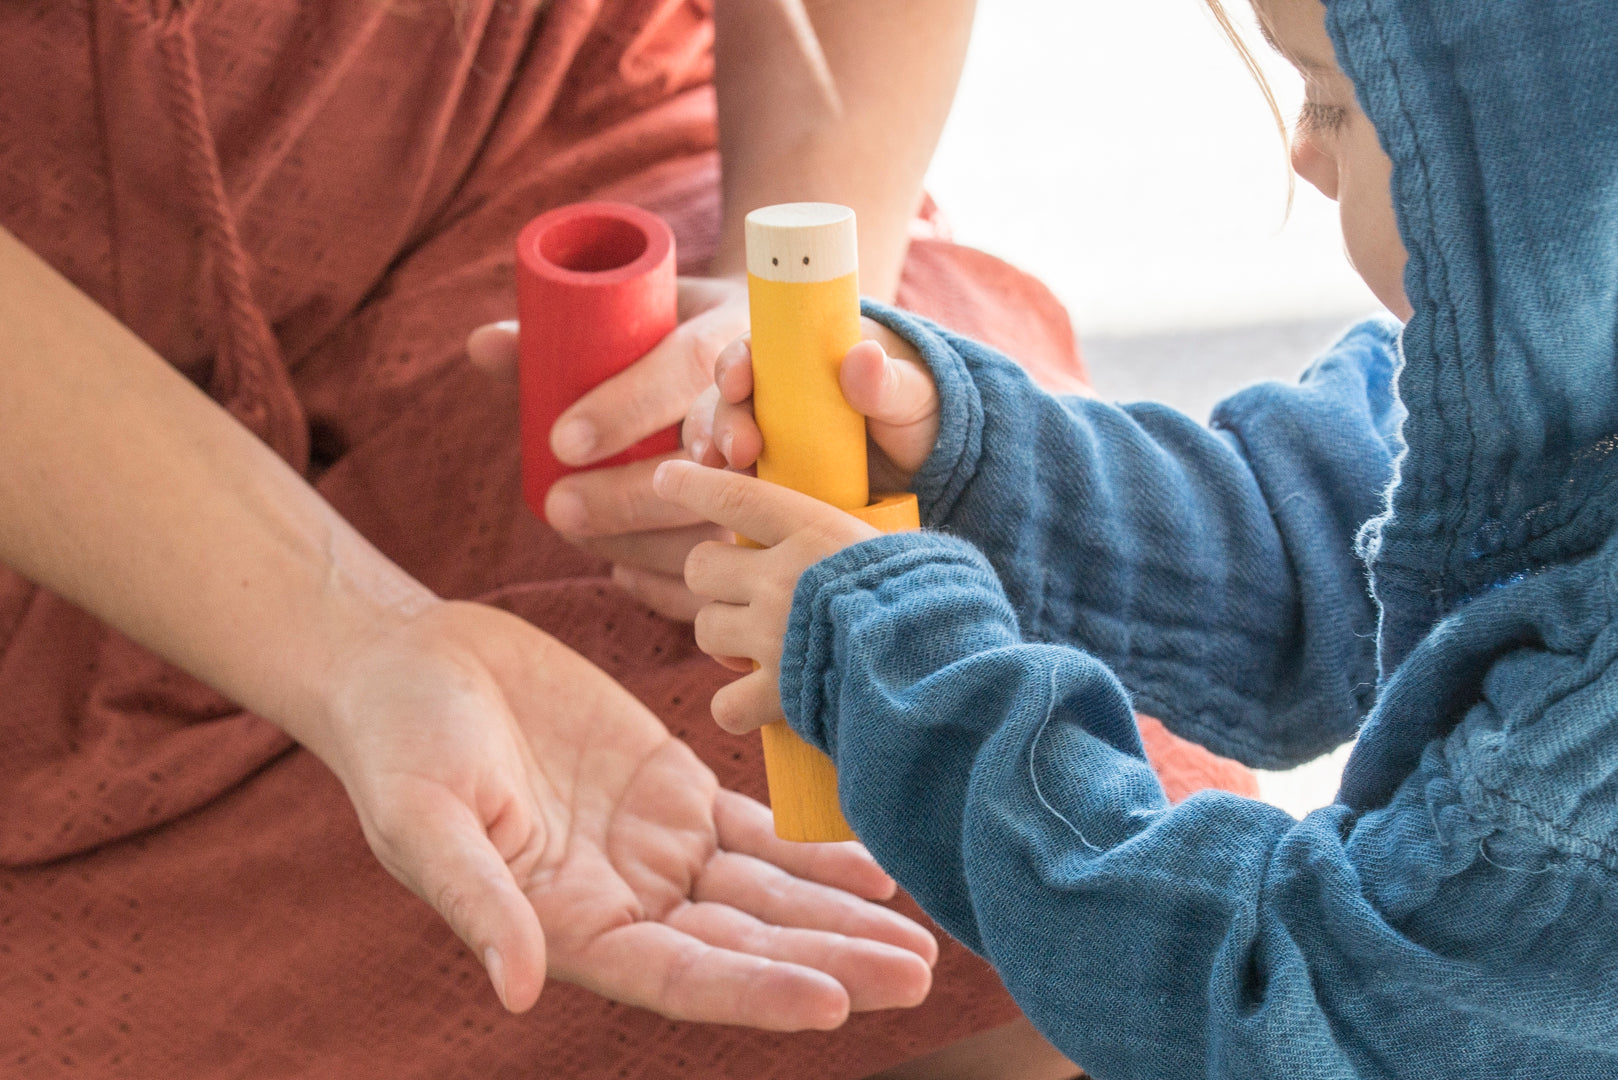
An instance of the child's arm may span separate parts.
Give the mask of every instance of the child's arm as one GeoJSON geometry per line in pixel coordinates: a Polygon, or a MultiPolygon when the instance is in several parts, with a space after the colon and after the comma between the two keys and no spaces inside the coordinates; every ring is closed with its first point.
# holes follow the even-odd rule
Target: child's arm
{"type": "Polygon", "coordinates": [[[980,344],[948,334],[897,311],[872,311],[922,352],[938,386],[940,411],[938,444],[912,480],[927,525],[967,538],[992,561],[1027,639],[1078,644],[1115,670],[1141,708],[1193,740],[1251,765],[1276,769],[1305,761],[1348,739],[1374,699],[1376,614],[1354,546],[1358,528],[1382,509],[1401,412],[1392,388],[1396,357],[1394,324],[1374,321],[1352,331],[1295,384],[1267,383],[1242,391],[1216,408],[1210,426],[1151,403],[1121,407],[1094,399],[1056,399],[1037,389],[1019,367],[980,344]]]}
{"type": "MultiPolygon", "coordinates": [[[[1266,768],[1295,764],[1346,740],[1369,707],[1376,680],[1373,609],[1353,540],[1360,525],[1382,509],[1400,413],[1392,388],[1396,333],[1389,323],[1369,323],[1348,334],[1295,385],[1265,384],[1239,393],[1216,409],[1211,429],[1165,407],[1052,398],[995,352],[898,312],[872,307],[867,311],[892,327],[883,346],[919,349],[937,385],[906,359],[887,361],[867,342],[848,355],[843,372],[844,393],[873,419],[873,490],[894,481],[919,493],[925,522],[972,540],[994,564],[1027,638],[1080,644],[1116,670],[1144,710],[1217,751],[1266,768]]],[[[757,433],[744,400],[751,387],[744,346],[722,357],[710,439],[700,410],[687,425],[688,443],[700,460],[743,467],[757,457],[757,433]]]]}
{"type": "MultiPolygon", "coordinates": [[[[1065,1054],[1099,1076],[1255,1077],[1618,1075],[1612,851],[1568,826],[1588,813],[1536,824],[1511,799],[1567,772],[1542,754],[1524,764],[1500,743],[1503,722],[1567,731],[1559,717],[1618,691],[1609,645],[1571,671],[1569,657],[1522,645],[1535,636],[1495,604],[1457,621],[1450,631],[1477,644],[1480,670],[1456,670],[1453,653],[1419,661],[1385,692],[1381,716],[1434,721],[1405,768],[1349,770],[1392,777],[1381,797],[1353,809],[1337,804],[1298,822],[1270,806],[1212,792],[1170,809],[1140,752],[1127,696],[1104,666],[1076,649],[1020,644],[1014,617],[989,565],[958,540],[933,537],[880,537],[825,560],[802,578],[783,654],[785,712],[799,733],[834,756],[846,817],[876,855],[946,928],[989,957],[1025,1011],[1065,1054]],[[1487,656],[1506,657],[1478,691],[1487,656]]],[[[1577,745],[1583,768],[1611,776],[1615,740],[1577,745]]],[[[1364,756],[1412,737],[1407,727],[1364,756]]]]}
{"type": "MultiPolygon", "coordinates": [[[[1093,656],[1067,647],[1022,643],[1015,615],[990,564],[969,544],[933,533],[874,536],[853,518],[750,478],[671,463],[657,477],[663,495],[773,545],[764,551],[699,547],[687,571],[693,590],[720,598],[697,621],[704,649],[762,660],[767,670],[736,682],[722,710],[733,730],[760,723],[775,665],[787,720],[837,763],[844,812],[862,840],[947,930],[990,959],[1027,1014],[1064,1053],[1096,1075],[1145,1077],[1618,1076],[1618,956],[1609,847],[1567,824],[1613,816],[1569,805],[1556,823],[1523,811],[1566,768],[1536,748],[1502,745],[1501,723],[1570,731],[1561,714],[1618,694],[1618,643],[1572,639],[1568,626],[1523,626],[1524,597],[1482,597],[1441,632],[1476,663],[1456,664],[1454,648],[1416,656],[1387,688],[1349,775],[1386,781],[1298,822],[1273,806],[1209,791],[1171,809],[1144,758],[1124,688],[1093,656]],[[1555,638],[1557,652],[1525,644],[1555,638]]],[[[1519,588],[1562,591],[1525,605],[1592,635],[1607,622],[1561,615],[1606,602],[1598,563],[1576,581],[1527,582],[1519,588]]],[[[1575,747],[1594,799],[1618,768],[1618,736],[1575,747]]]]}

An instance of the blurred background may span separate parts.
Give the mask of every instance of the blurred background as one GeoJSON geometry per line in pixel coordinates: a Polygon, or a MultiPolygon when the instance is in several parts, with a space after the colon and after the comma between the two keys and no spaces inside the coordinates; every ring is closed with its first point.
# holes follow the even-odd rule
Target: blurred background
{"type": "MultiPolygon", "coordinates": [[[[1381,308],[1345,260],[1334,204],[1300,181],[1288,215],[1286,148],[1258,88],[1200,0],[981,0],[965,73],[927,183],[960,241],[990,252],[1040,276],[1072,312],[1095,386],[1104,399],[1165,401],[1203,420],[1218,399],[1255,380],[1295,378],[1312,356],[1348,324],[1381,308]]],[[[1264,797],[1298,815],[1332,800],[1347,749],[1294,771],[1260,774],[1264,797]]],[[[1226,0],[1290,122],[1301,100],[1302,85],[1292,69],[1264,45],[1244,0],[1226,0]]]]}

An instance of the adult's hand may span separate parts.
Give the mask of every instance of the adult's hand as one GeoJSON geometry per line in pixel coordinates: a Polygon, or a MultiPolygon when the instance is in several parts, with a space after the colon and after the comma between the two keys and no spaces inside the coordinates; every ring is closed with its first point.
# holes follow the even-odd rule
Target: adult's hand
{"type": "Polygon", "coordinates": [[[773,837],[768,811],[751,799],[719,789],[713,774],[630,694],[588,661],[515,616],[482,605],[438,602],[374,639],[345,664],[319,751],[344,782],[374,851],[390,872],[437,909],[485,965],[502,1002],[515,1012],[532,1006],[549,974],[671,1017],[784,1030],[834,1028],[852,1011],[915,1005],[926,995],[937,944],[920,926],[860,897],[885,898],[895,886],[858,845],[793,845],[773,837]]]}
{"type": "MultiPolygon", "coordinates": [[[[698,394],[713,383],[715,361],[720,351],[748,328],[747,288],[742,278],[681,278],[679,285],[679,326],[644,357],[579,400],[558,419],[550,437],[559,461],[583,467],[604,459],[685,418],[698,394]]],[[[564,538],[613,562],[616,583],[666,616],[689,621],[701,605],[683,584],[682,571],[686,555],[695,544],[723,535],[712,526],[659,500],[651,489],[651,475],[662,458],[617,467],[596,469],[565,477],[552,487],[545,506],[545,518],[564,538]]],[[[517,353],[516,323],[497,323],[478,328],[468,338],[468,352],[475,364],[514,379],[517,353]]]]}

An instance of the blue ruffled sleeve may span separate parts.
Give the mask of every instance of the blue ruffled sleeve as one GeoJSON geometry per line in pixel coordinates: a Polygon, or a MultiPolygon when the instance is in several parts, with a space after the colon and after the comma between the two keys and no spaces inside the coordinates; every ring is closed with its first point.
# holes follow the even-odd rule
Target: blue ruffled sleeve
{"type": "MultiPolygon", "coordinates": [[[[796,590],[781,681],[784,710],[796,730],[835,759],[845,814],[878,859],[950,933],[989,958],[1025,1012],[1060,1049],[1098,1078],[1340,1080],[1364,1077],[1618,1076],[1618,900],[1603,850],[1553,838],[1520,795],[1493,801],[1477,792],[1479,753],[1493,770],[1525,775],[1502,755],[1501,722],[1567,725],[1585,710],[1585,693],[1618,694],[1618,650],[1608,645],[1569,678],[1569,657],[1526,649],[1522,621],[1480,605],[1390,683],[1377,710],[1443,718],[1459,702],[1464,720],[1427,727],[1432,742],[1400,771],[1371,764],[1389,784],[1386,801],[1357,811],[1339,803],[1298,822],[1275,807],[1207,791],[1171,809],[1142,754],[1127,693],[1103,663],[1076,648],[1026,642],[993,566],[968,543],[933,533],[877,537],[811,567],[796,590]],[[1510,656],[1478,701],[1475,673],[1443,647],[1452,640],[1472,641],[1477,655],[1510,656]]],[[[1592,769],[1618,769],[1618,735],[1578,746],[1592,769]]]]}
{"type": "Polygon", "coordinates": [[[1222,402],[1208,427],[1158,404],[1118,406],[1094,400],[1054,398],[1035,387],[1021,369],[992,350],[896,310],[868,305],[866,310],[917,346],[937,380],[942,414],[940,443],[913,480],[926,525],[969,539],[990,558],[1028,639],[1079,644],[1117,672],[1142,707],[1180,735],[1258,768],[1284,768],[1312,758],[1349,739],[1374,699],[1376,615],[1354,539],[1360,526],[1381,510],[1392,472],[1401,410],[1393,390],[1398,324],[1372,320],[1352,329],[1293,386],[1267,382],[1222,402]]]}

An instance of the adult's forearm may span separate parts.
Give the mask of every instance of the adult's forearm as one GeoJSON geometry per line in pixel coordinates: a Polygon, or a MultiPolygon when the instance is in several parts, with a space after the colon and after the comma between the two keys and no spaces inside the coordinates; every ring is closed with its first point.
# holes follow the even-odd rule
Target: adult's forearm
{"type": "Polygon", "coordinates": [[[743,266],[742,220],[750,209],[776,202],[802,200],[833,201],[853,206],[859,216],[862,292],[891,300],[906,249],[908,225],[920,202],[923,178],[954,95],[969,35],[976,0],[717,0],[715,7],[717,83],[725,217],[715,272],[739,272],[743,266]]]}
{"type": "Polygon", "coordinates": [[[385,623],[431,602],[431,595],[356,533],[283,461],[104,310],[0,228],[0,560],[312,744],[320,743],[330,675],[344,654],[385,623]]]}

